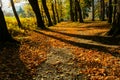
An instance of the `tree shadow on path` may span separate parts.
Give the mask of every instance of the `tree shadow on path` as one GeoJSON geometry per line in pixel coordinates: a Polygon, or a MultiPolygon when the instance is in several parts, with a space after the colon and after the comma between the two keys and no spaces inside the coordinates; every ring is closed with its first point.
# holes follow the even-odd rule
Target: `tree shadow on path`
{"type": "Polygon", "coordinates": [[[28,70],[25,66],[23,62],[20,60],[20,56],[19,51],[20,44],[16,43],[13,43],[7,42],[5,43],[0,43],[0,80],[32,80],[32,76],[30,74],[28,70]]]}
{"type": "MultiPolygon", "coordinates": [[[[93,49],[107,53],[109,53],[116,57],[120,57],[120,54],[119,53],[115,51],[116,52],[112,52],[108,49],[109,48],[104,46],[98,45],[90,44],[77,42],[73,41],[60,38],[53,35],[47,34],[43,32],[38,31],[34,31],[36,32],[44,35],[50,37],[61,41],[72,45],[74,46],[81,47],[87,49],[91,49],[95,50],[93,49]]],[[[72,37],[75,37],[73,34],[72,37]]],[[[83,38],[86,38],[84,35],[83,38]]],[[[65,34],[66,34],[66,33],[65,32],[65,34]]],[[[81,35],[81,37],[82,37],[82,36],[81,35]]],[[[94,37],[94,36],[93,35],[93,37],[94,37]]],[[[89,38],[88,37],[88,39],[89,39],[89,38]]]]}
{"type": "Polygon", "coordinates": [[[64,35],[66,35],[72,37],[80,38],[94,41],[100,43],[108,45],[116,45],[117,46],[118,45],[119,47],[120,43],[120,37],[113,37],[101,36],[97,35],[99,36],[95,35],[84,35],[74,34],[66,33],[62,32],[49,29],[46,31],[49,31],[57,33],[64,35]]]}

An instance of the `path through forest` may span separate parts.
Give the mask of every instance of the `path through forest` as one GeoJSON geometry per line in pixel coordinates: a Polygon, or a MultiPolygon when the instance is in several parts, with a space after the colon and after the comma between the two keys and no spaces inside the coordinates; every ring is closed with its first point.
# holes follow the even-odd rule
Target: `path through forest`
{"type": "MultiPolygon", "coordinates": [[[[50,37],[50,41],[51,45],[49,49],[50,50],[47,54],[47,58],[45,62],[44,62],[38,67],[37,71],[37,75],[35,79],[40,80],[38,79],[49,80],[84,80],[101,78],[101,79],[105,77],[106,74],[105,73],[104,67],[107,67],[102,65],[100,62],[101,61],[100,58],[102,58],[97,56],[102,56],[103,58],[103,53],[107,58],[107,54],[111,54],[115,56],[120,57],[120,54],[116,54],[115,52],[111,52],[110,49],[115,49],[119,48],[120,43],[118,38],[115,39],[110,38],[112,37],[105,37],[105,32],[108,30],[104,22],[102,25],[99,23],[88,24],[84,24],[78,25],[74,23],[63,22],[63,23],[57,25],[53,27],[46,31],[35,31],[46,36],[50,37]],[[82,72],[82,71],[86,70],[86,68],[87,66],[87,69],[91,68],[94,70],[95,69],[96,73],[94,74],[90,74],[90,72],[88,75],[82,72]],[[89,56],[93,56],[93,58],[89,58],[89,56]],[[83,60],[85,57],[85,55],[87,59],[83,60]],[[114,39],[115,43],[112,43],[114,39]],[[86,66],[86,67],[83,67],[83,64],[86,66]],[[79,67],[79,65],[82,66],[82,67],[79,67]],[[79,58],[75,58],[78,57],[79,55],[79,58]],[[104,77],[100,76],[103,75],[104,77]],[[80,62],[79,60],[80,58],[80,62]],[[86,60],[87,62],[85,62],[86,60]],[[88,61],[87,60],[88,58],[88,61]]],[[[92,71],[92,69],[91,69],[91,73],[92,71]]],[[[93,72],[94,73],[94,71],[93,72]]]]}
{"type": "MultiPolygon", "coordinates": [[[[97,21],[99,22],[89,23],[79,23],[67,22],[63,22],[51,27],[47,30],[40,30],[30,31],[26,37],[17,37],[15,38],[22,42],[19,48],[19,56],[20,60],[24,63],[25,67],[29,70],[31,75],[32,75],[33,79],[24,79],[27,80],[97,80],[111,80],[120,79],[120,51],[120,37],[114,38],[107,36],[105,36],[105,33],[109,30],[109,26],[110,25],[105,22],[101,22],[97,21]]],[[[9,75],[8,78],[11,78],[10,80],[13,79],[9,75]]],[[[5,73],[8,74],[10,73],[5,73]]]]}

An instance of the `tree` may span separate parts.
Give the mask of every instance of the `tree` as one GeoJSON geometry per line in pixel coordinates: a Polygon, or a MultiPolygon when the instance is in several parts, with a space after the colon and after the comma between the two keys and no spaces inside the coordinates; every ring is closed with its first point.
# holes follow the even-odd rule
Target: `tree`
{"type": "Polygon", "coordinates": [[[52,9],[53,17],[54,24],[57,24],[57,22],[55,14],[54,3],[52,1],[51,5],[52,9]]]}
{"type": "Polygon", "coordinates": [[[51,20],[50,14],[47,7],[46,2],[46,0],[42,0],[42,4],[46,15],[49,23],[48,26],[53,26],[53,24],[51,20]]]}
{"type": "Polygon", "coordinates": [[[108,35],[110,35],[115,36],[120,35],[120,0],[117,0],[116,4],[117,2],[116,7],[117,8],[116,11],[117,9],[115,16],[115,18],[112,24],[112,27],[108,33],[108,35]]]}
{"type": "Polygon", "coordinates": [[[73,0],[70,0],[70,15],[71,21],[75,21],[74,17],[73,6],[73,0]]]}
{"type": "MultiPolygon", "coordinates": [[[[78,12],[77,3],[75,3],[75,10],[74,8],[75,12],[75,21],[78,21],[78,12]]],[[[74,2],[75,2],[75,1],[74,0],[74,2]]]]}
{"type": "Polygon", "coordinates": [[[115,19],[115,17],[117,9],[116,4],[117,4],[117,0],[114,0],[114,4],[113,2],[114,6],[114,10],[113,15],[113,22],[115,19]]]}
{"type": "Polygon", "coordinates": [[[112,6],[112,0],[109,0],[109,4],[108,11],[108,22],[111,23],[112,23],[112,13],[113,9],[112,6]]]}
{"type": "Polygon", "coordinates": [[[35,14],[37,21],[37,26],[42,29],[46,29],[44,22],[42,19],[41,12],[40,14],[40,9],[38,3],[38,1],[36,0],[28,0],[35,14]]]}
{"type": "Polygon", "coordinates": [[[13,11],[13,12],[18,23],[18,25],[21,29],[22,25],[20,21],[19,17],[16,11],[15,6],[13,0],[10,0],[13,11]]]}
{"type": "Polygon", "coordinates": [[[94,21],[94,15],[95,17],[94,11],[95,13],[94,8],[94,0],[92,0],[92,21],[94,21]]]}
{"type": "Polygon", "coordinates": [[[76,5],[78,8],[79,20],[79,22],[85,22],[83,20],[81,7],[80,4],[81,3],[77,0],[75,0],[76,5]]]}
{"type": "Polygon", "coordinates": [[[101,16],[100,18],[103,22],[105,19],[105,4],[104,0],[102,0],[100,1],[101,7],[101,12],[100,10],[101,16]]]}
{"type": "Polygon", "coordinates": [[[0,6],[0,41],[3,42],[12,40],[12,38],[8,31],[7,26],[5,20],[4,15],[0,6]]]}
{"type": "Polygon", "coordinates": [[[55,2],[55,10],[58,23],[60,22],[60,20],[57,7],[57,2],[58,1],[54,0],[55,2]]]}

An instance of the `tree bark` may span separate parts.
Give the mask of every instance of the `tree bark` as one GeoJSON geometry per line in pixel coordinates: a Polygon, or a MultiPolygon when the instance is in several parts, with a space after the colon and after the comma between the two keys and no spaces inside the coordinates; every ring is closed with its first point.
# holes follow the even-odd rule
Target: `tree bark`
{"type": "Polygon", "coordinates": [[[109,0],[109,7],[108,18],[108,22],[111,23],[112,23],[112,14],[113,10],[112,5],[112,0],[109,0]]]}
{"type": "Polygon", "coordinates": [[[55,13],[54,7],[54,3],[51,3],[52,10],[53,14],[53,18],[54,24],[57,24],[55,13]]]}
{"type": "Polygon", "coordinates": [[[8,31],[7,26],[5,20],[4,15],[0,6],[0,42],[10,41],[12,38],[8,31]]]}
{"type": "Polygon", "coordinates": [[[70,15],[71,21],[75,21],[74,17],[73,6],[73,0],[70,0],[70,15]]]}
{"type": "Polygon", "coordinates": [[[46,4],[46,0],[42,0],[42,4],[46,15],[49,23],[48,22],[48,26],[53,26],[53,24],[51,20],[50,14],[48,10],[48,8],[46,4]]]}
{"type": "Polygon", "coordinates": [[[114,6],[113,17],[113,23],[115,19],[115,17],[117,10],[116,3],[117,5],[117,0],[114,0],[114,6]]]}
{"type": "Polygon", "coordinates": [[[18,15],[16,11],[15,6],[13,0],[10,0],[13,11],[13,12],[18,23],[19,28],[22,28],[22,24],[21,23],[18,15]]]}
{"type": "Polygon", "coordinates": [[[110,35],[114,37],[118,35],[120,35],[120,0],[117,0],[117,6],[116,4],[117,8],[117,11],[115,15],[115,18],[112,24],[112,27],[108,33],[108,35],[110,35]]]}
{"type": "Polygon", "coordinates": [[[40,9],[38,3],[38,1],[36,0],[28,0],[35,14],[37,21],[37,26],[42,29],[46,29],[44,22],[42,19],[41,12],[40,14],[40,9]]]}
{"type": "Polygon", "coordinates": [[[83,21],[82,12],[79,1],[77,0],[75,0],[76,5],[77,4],[79,16],[79,22],[85,22],[83,21]]]}
{"type": "Polygon", "coordinates": [[[100,10],[101,15],[101,19],[100,17],[101,21],[104,21],[105,19],[105,5],[104,0],[102,0],[100,1],[101,7],[101,12],[100,10]]]}
{"type": "Polygon", "coordinates": [[[78,13],[77,2],[76,4],[75,0],[74,1],[75,3],[75,21],[78,21],[78,13]]]}
{"type": "Polygon", "coordinates": [[[95,17],[94,12],[95,12],[94,9],[94,0],[92,0],[92,21],[94,21],[94,15],[95,17]]]}
{"type": "Polygon", "coordinates": [[[58,23],[60,22],[60,20],[57,8],[57,4],[56,0],[55,1],[55,10],[58,23]]]}

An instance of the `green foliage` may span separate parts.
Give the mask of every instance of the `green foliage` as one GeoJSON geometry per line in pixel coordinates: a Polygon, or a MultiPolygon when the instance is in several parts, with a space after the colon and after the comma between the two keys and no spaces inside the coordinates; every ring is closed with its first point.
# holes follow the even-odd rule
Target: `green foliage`
{"type": "Polygon", "coordinates": [[[85,18],[89,16],[88,13],[89,15],[91,4],[91,0],[81,0],[81,6],[83,13],[83,18],[85,18]]]}
{"type": "Polygon", "coordinates": [[[24,14],[21,14],[22,17],[35,17],[35,15],[33,11],[31,6],[28,4],[26,4],[23,9],[24,10],[24,14]]]}

